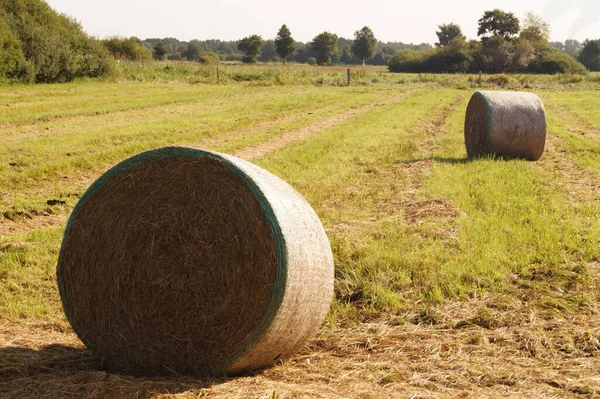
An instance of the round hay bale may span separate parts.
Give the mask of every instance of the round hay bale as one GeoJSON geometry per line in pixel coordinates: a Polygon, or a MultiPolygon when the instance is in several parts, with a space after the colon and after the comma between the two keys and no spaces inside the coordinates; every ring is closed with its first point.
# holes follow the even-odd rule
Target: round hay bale
{"type": "Polygon", "coordinates": [[[467,153],[470,158],[485,155],[491,155],[514,158],[523,158],[533,161],[539,160],[544,151],[547,125],[544,106],[540,98],[531,93],[478,91],[474,93],[467,108],[464,133],[467,153]]]}
{"type": "Polygon", "coordinates": [[[67,225],[58,261],[57,277],[64,310],[73,328],[84,343],[96,353],[105,367],[136,375],[157,375],[173,373],[200,375],[236,374],[266,367],[300,349],[322,324],[333,297],[333,257],[326,234],[317,216],[308,203],[285,182],[257,166],[232,156],[190,148],[166,147],[142,153],[120,163],[101,176],[85,193],[75,207],[67,225]]]}

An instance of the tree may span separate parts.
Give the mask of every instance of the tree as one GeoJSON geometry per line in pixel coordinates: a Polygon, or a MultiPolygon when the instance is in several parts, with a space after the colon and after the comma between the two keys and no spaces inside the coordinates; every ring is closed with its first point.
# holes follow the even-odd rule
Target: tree
{"type": "Polygon", "coordinates": [[[383,45],[379,51],[376,54],[372,60],[371,63],[375,65],[387,65],[389,60],[394,56],[396,52],[393,47],[392,47],[388,45],[383,45]]]}
{"type": "Polygon", "coordinates": [[[337,62],[348,65],[356,64],[357,60],[352,50],[352,46],[349,42],[342,43],[341,40],[338,44],[338,49],[337,62]]]}
{"type": "Polygon", "coordinates": [[[495,36],[486,40],[483,44],[482,51],[484,56],[491,60],[493,64],[492,71],[496,73],[515,72],[525,70],[535,58],[535,50],[532,44],[528,41],[520,38],[511,40],[506,39],[502,36],[495,36]]]}
{"type": "Polygon", "coordinates": [[[463,37],[466,41],[466,37],[463,34],[461,28],[457,24],[452,23],[446,24],[438,25],[439,31],[436,31],[436,34],[438,37],[439,42],[434,45],[437,47],[442,47],[450,45],[451,41],[456,38],[463,37]]]}
{"type": "Polygon", "coordinates": [[[314,37],[311,43],[311,48],[316,52],[317,56],[317,61],[319,65],[323,65],[330,64],[332,55],[338,52],[338,36],[334,34],[328,32],[324,32],[314,37]]]}
{"type": "Polygon", "coordinates": [[[338,51],[334,54],[332,54],[331,61],[332,64],[342,64],[353,65],[358,63],[359,61],[355,56],[352,51],[353,39],[346,39],[341,36],[338,40],[338,51]]]}
{"type": "Polygon", "coordinates": [[[579,55],[578,60],[587,68],[592,71],[600,71],[600,39],[594,40],[588,40],[583,41],[583,47],[579,55]]]}
{"type": "Polygon", "coordinates": [[[533,43],[525,39],[519,38],[512,43],[511,54],[510,61],[508,67],[509,72],[517,72],[526,69],[529,65],[535,58],[535,51],[533,43]]]}
{"type": "Polygon", "coordinates": [[[162,41],[159,41],[159,42],[155,44],[153,48],[154,58],[158,60],[163,60],[167,52],[165,47],[162,41]]]}
{"type": "Polygon", "coordinates": [[[375,54],[376,47],[378,42],[374,35],[372,31],[368,26],[364,26],[361,30],[355,32],[355,38],[353,43],[351,47],[352,53],[365,65],[366,60],[372,58],[375,54]]]}
{"type": "Polygon", "coordinates": [[[187,48],[182,54],[187,60],[191,61],[195,61],[199,60],[200,56],[203,52],[202,46],[201,46],[199,41],[194,40],[189,43],[187,48]]]}
{"type": "Polygon", "coordinates": [[[277,61],[278,57],[277,59],[278,53],[277,55],[276,47],[273,40],[266,40],[263,44],[260,51],[260,55],[258,58],[259,61],[266,62],[272,62],[277,61]]]}
{"type": "Polygon", "coordinates": [[[243,62],[248,63],[256,63],[256,58],[258,54],[263,43],[262,37],[258,35],[253,35],[243,38],[238,44],[238,49],[245,53],[245,58],[244,56],[243,62]]]}
{"type": "Polygon", "coordinates": [[[306,44],[301,42],[295,42],[296,51],[292,58],[295,62],[302,63],[307,63],[309,58],[315,55],[309,43],[306,44]]]}
{"type": "Polygon", "coordinates": [[[550,26],[548,22],[532,12],[526,12],[523,24],[523,28],[520,35],[522,39],[528,40],[531,44],[539,46],[547,46],[550,35],[550,26]]]}
{"type": "Polygon", "coordinates": [[[492,36],[501,36],[507,39],[519,33],[520,29],[519,19],[512,13],[507,13],[499,9],[493,9],[495,10],[485,12],[482,18],[478,21],[479,23],[478,36],[483,36],[487,35],[492,36]]]}
{"type": "Polygon", "coordinates": [[[280,56],[284,63],[286,63],[289,56],[293,54],[296,48],[290,31],[284,23],[280,29],[274,42],[277,54],[280,56]]]}
{"type": "Polygon", "coordinates": [[[582,44],[579,41],[571,39],[569,39],[565,41],[564,46],[564,52],[575,58],[577,58],[582,48],[582,44]]]}
{"type": "Polygon", "coordinates": [[[511,60],[511,53],[512,49],[511,42],[500,35],[496,35],[486,40],[483,45],[482,52],[485,57],[492,61],[494,73],[503,73],[508,71],[511,60]]]}
{"type": "Polygon", "coordinates": [[[559,41],[555,42],[549,42],[549,46],[550,46],[562,52],[566,51],[565,50],[565,47],[563,43],[559,41]]]}

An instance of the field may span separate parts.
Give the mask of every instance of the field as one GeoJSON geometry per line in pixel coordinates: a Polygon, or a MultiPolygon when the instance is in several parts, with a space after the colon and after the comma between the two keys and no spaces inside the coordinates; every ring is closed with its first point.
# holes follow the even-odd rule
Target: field
{"type": "Polygon", "coordinates": [[[463,126],[466,105],[476,85],[476,76],[391,75],[378,70],[352,72],[353,86],[344,87],[345,70],[277,70],[223,68],[218,81],[213,70],[157,64],[142,72],[123,65],[121,75],[111,81],[82,81],[68,85],[0,86],[0,398],[295,398],[299,397],[342,398],[559,398],[600,397],[600,112],[600,76],[572,77],[506,76],[484,78],[484,87],[532,90],[543,99],[548,115],[548,140],[545,154],[540,162],[486,158],[468,161],[464,147],[463,126]],[[165,145],[193,146],[234,154],[252,161],[286,180],[307,198],[322,219],[333,248],[336,265],[335,301],[319,335],[298,355],[256,375],[206,380],[188,377],[143,379],[104,372],[70,329],[62,312],[55,281],[55,268],[65,222],[74,204],[90,183],[116,162],[137,152],[165,145]]]}

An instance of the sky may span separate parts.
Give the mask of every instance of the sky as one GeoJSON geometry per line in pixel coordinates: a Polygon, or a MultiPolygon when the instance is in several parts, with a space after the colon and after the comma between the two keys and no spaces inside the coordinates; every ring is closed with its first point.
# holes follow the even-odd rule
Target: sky
{"type": "Polygon", "coordinates": [[[435,33],[439,24],[452,22],[458,24],[468,38],[476,39],[477,22],[486,10],[497,8],[513,13],[521,19],[530,10],[545,19],[551,26],[551,41],[600,39],[600,0],[466,0],[461,2],[437,0],[422,1],[380,0],[304,0],[291,3],[283,0],[217,0],[213,1],[191,0],[104,0],[100,1],[72,0],[47,0],[51,7],[76,19],[89,34],[102,38],[110,36],[136,36],[142,39],[172,37],[187,41],[194,39],[204,40],[208,39],[237,40],[252,34],[260,34],[265,40],[274,38],[282,24],[287,24],[295,40],[306,42],[323,31],[328,31],[342,37],[353,38],[354,32],[366,25],[371,28],[379,40],[409,43],[433,43],[437,41],[435,33]]]}

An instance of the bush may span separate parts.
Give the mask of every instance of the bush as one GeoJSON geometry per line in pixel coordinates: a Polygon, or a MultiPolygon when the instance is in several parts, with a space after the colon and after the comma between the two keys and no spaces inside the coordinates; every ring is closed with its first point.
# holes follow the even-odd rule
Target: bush
{"type": "Polygon", "coordinates": [[[199,62],[208,65],[216,65],[220,64],[220,59],[218,55],[216,53],[212,52],[206,52],[202,54],[201,54],[199,58],[199,62]]]}
{"type": "Polygon", "coordinates": [[[549,74],[584,74],[587,72],[585,67],[580,63],[569,55],[551,47],[548,47],[538,51],[534,60],[528,67],[528,72],[532,73],[549,74]]]}
{"type": "Polygon", "coordinates": [[[135,37],[127,38],[123,38],[115,36],[101,41],[114,58],[135,61],[148,61],[152,59],[152,52],[142,44],[141,40],[135,37]]]}
{"type": "Polygon", "coordinates": [[[522,40],[513,42],[504,41],[505,52],[501,54],[499,50],[477,44],[449,46],[423,51],[407,50],[398,52],[388,63],[388,69],[392,72],[425,73],[460,73],[484,71],[490,73],[497,72],[501,70],[514,71],[526,71],[531,73],[550,74],[564,73],[571,74],[582,74],[586,72],[584,66],[568,55],[550,47],[538,48],[534,54],[532,46],[527,42],[522,40]],[[500,54],[494,55],[487,54],[493,50],[500,54]],[[498,64],[503,63],[503,68],[498,68],[498,64]]]}
{"type": "Polygon", "coordinates": [[[449,46],[434,50],[426,65],[427,72],[446,73],[466,73],[469,69],[473,59],[467,52],[460,48],[449,46]]]}
{"type": "Polygon", "coordinates": [[[404,50],[396,53],[388,62],[388,68],[390,72],[400,73],[404,72],[413,73],[420,72],[421,66],[425,57],[426,57],[425,52],[421,52],[410,50],[404,50]]]}
{"type": "Polygon", "coordinates": [[[229,54],[225,56],[225,61],[242,61],[243,57],[243,55],[239,54],[229,54]]]}
{"type": "Polygon", "coordinates": [[[463,49],[451,47],[440,48],[422,51],[408,50],[398,52],[388,63],[388,69],[392,72],[431,73],[466,73],[469,69],[473,58],[463,49]]]}
{"type": "Polygon", "coordinates": [[[486,79],[486,81],[490,84],[494,86],[505,87],[509,86],[515,83],[515,81],[505,74],[496,74],[498,75],[493,75],[486,79]]]}
{"type": "Polygon", "coordinates": [[[237,82],[245,82],[256,81],[265,80],[266,76],[263,74],[256,72],[242,73],[238,72],[231,75],[231,79],[232,79],[237,82]]]}
{"type": "Polygon", "coordinates": [[[315,57],[310,57],[307,59],[307,63],[312,66],[317,65],[317,61],[315,57]]]}
{"type": "Polygon", "coordinates": [[[3,41],[12,39],[13,43],[9,45],[11,59],[19,65],[17,74],[20,81],[51,82],[65,82],[83,76],[95,77],[104,75],[110,72],[114,66],[114,62],[107,51],[100,42],[86,35],[79,24],[65,16],[57,14],[44,2],[40,0],[3,0],[0,4],[0,9],[5,26],[9,26],[12,36],[2,34],[3,41]],[[19,54],[19,45],[26,63],[16,60],[22,60],[19,54]],[[14,42],[15,37],[19,44],[14,42]]]}
{"type": "Polygon", "coordinates": [[[32,82],[34,78],[32,65],[25,59],[20,41],[12,31],[5,17],[4,13],[0,9],[0,79],[6,79],[11,82],[18,81],[28,83],[32,82]]]}
{"type": "Polygon", "coordinates": [[[114,71],[114,62],[102,44],[96,40],[86,40],[81,46],[79,51],[81,52],[73,56],[74,60],[72,64],[74,68],[70,76],[70,80],[80,77],[99,77],[108,75],[114,71]]]}

